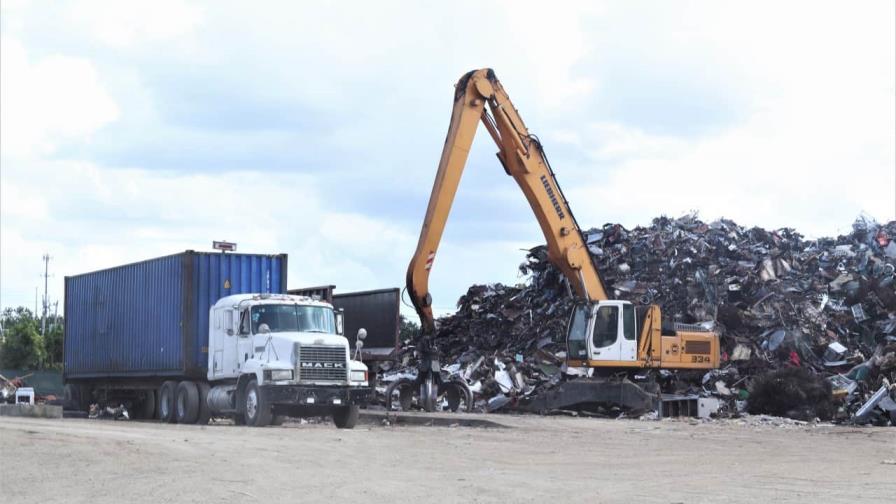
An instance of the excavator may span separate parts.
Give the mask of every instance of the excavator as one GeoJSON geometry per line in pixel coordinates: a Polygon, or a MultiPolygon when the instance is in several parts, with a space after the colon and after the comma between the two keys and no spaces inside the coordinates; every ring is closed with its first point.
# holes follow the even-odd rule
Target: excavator
{"type": "Polygon", "coordinates": [[[589,253],[587,243],[537,136],[530,133],[493,70],[486,68],[465,73],[456,84],[451,120],[417,246],[407,270],[406,290],[421,322],[421,334],[417,341],[419,360],[417,376],[402,398],[403,407],[407,405],[409,392],[419,394],[418,404],[428,411],[435,409],[438,397],[445,393],[456,406],[459,396],[471,404],[471,395],[461,380],[441,380],[438,347],[433,342],[436,329],[428,285],[430,273],[467,158],[480,121],[498,147],[497,157],[505,172],[516,181],[531,207],[545,237],[548,259],[566,278],[577,301],[570,315],[566,337],[568,368],[584,368],[588,377],[566,381],[551,391],[528,400],[522,409],[541,411],[586,404],[609,404],[632,410],[648,411],[660,406],[661,394],[656,375],[659,370],[688,369],[713,369],[719,366],[719,336],[697,324],[663,324],[660,306],[637,306],[627,301],[610,299],[598,269],[589,253]]]}

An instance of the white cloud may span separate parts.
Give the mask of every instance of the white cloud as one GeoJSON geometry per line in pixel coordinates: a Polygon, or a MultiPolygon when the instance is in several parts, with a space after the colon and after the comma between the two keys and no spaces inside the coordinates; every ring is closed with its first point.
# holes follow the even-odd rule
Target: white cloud
{"type": "Polygon", "coordinates": [[[26,169],[4,168],[0,250],[3,304],[28,304],[33,287],[38,283],[36,268],[41,255],[48,250],[53,258],[50,269],[57,273],[51,298],[61,297],[62,277],[188,249],[208,250],[213,239],[225,239],[237,242],[242,252],[290,254],[290,287],[335,282],[341,289],[364,289],[378,281],[383,270],[398,278],[407,258],[395,250],[410,250],[416,237],[377,219],[339,211],[323,204],[315,181],[307,175],[247,172],[201,175],[156,172],[137,169],[111,169],[84,162],[53,161],[31,163],[26,169]],[[29,201],[29,207],[16,206],[23,201],[29,201]]]}
{"type": "Polygon", "coordinates": [[[788,226],[817,237],[849,231],[850,222],[862,211],[885,220],[896,219],[896,50],[893,6],[869,3],[844,9],[836,5],[787,3],[773,16],[755,6],[688,4],[680,16],[688,21],[686,38],[663,46],[660,51],[679,51],[686,47],[701,46],[709,48],[706,61],[713,61],[715,73],[739,79],[737,94],[747,93],[742,119],[698,136],[652,135],[635,126],[597,120],[556,139],[575,146],[588,158],[571,171],[581,177],[577,184],[565,183],[580,222],[620,221],[629,225],[646,224],[652,216],[699,210],[706,219],[727,216],[747,225],[788,226]],[[794,19],[801,19],[795,31],[794,19]]]}
{"type": "Polygon", "coordinates": [[[23,45],[15,38],[3,36],[0,45],[2,68],[0,72],[0,129],[2,133],[2,153],[8,156],[27,156],[50,153],[62,142],[87,140],[93,132],[116,119],[120,109],[102,87],[96,69],[90,61],[82,58],[55,55],[31,62],[23,45]]]}
{"type": "Polygon", "coordinates": [[[203,12],[201,8],[192,3],[180,0],[156,0],[149,2],[124,2],[112,0],[87,0],[72,6],[71,13],[74,23],[83,27],[87,33],[104,43],[117,47],[128,47],[141,42],[156,42],[173,38],[189,33],[202,23],[203,12]]]}
{"type": "MultiPolygon", "coordinates": [[[[29,304],[43,252],[53,255],[58,290],[63,275],[189,248],[205,248],[212,238],[238,240],[241,250],[290,253],[290,284],[333,283],[344,289],[402,285],[425,205],[411,212],[405,202],[428,196],[449,114],[452,83],[466,70],[492,65],[532,131],[541,135],[579,221],[585,226],[617,221],[636,226],[658,215],[698,210],[705,218],[732,217],[746,225],[792,226],[816,236],[845,231],[859,210],[883,219],[896,219],[896,108],[894,4],[872,1],[857,5],[817,2],[566,3],[562,9],[542,2],[455,2],[433,6],[413,2],[238,4],[79,2],[55,6],[3,3],[0,218],[0,304],[29,304]],[[239,172],[221,172],[217,166],[192,166],[178,155],[219,145],[248,161],[239,172]],[[381,199],[383,210],[352,211],[345,188],[369,185],[371,199],[381,199]],[[301,168],[329,162],[341,170],[337,185],[301,168]],[[91,148],[114,137],[121,161],[105,161],[91,148]],[[302,152],[290,140],[311,131],[322,139],[315,152],[302,152]],[[276,120],[280,112],[308,111],[312,124],[276,120]],[[272,150],[284,155],[276,164],[294,167],[299,173],[274,171],[266,164],[272,150]],[[152,165],[142,157],[157,146],[164,152],[152,165]],[[272,141],[250,142],[262,129],[272,141]],[[238,122],[216,131],[215,120],[238,122]]],[[[479,132],[431,281],[438,309],[446,309],[473,282],[515,282],[522,249],[541,239],[523,198],[496,163],[488,136],[479,132]],[[497,208],[482,221],[504,223],[521,236],[483,237],[471,208],[497,208]]]]}

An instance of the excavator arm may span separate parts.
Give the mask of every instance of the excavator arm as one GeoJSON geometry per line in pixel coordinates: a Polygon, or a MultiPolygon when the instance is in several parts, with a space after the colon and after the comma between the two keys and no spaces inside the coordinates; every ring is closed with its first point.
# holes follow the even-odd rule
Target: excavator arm
{"type": "Polygon", "coordinates": [[[513,177],[524,193],[540,225],[546,240],[549,260],[560,269],[579,296],[590,301],[607,300],[607,295],[598,271],[590,256],[583,235],[559,186],[538,138],[530,133],[492,70],[480,69],[465,74],[457,83],[451,120],[417,247],[408,268],[406,282],[408,292],[421,321],[423,334],[432,334],[434,330],[431,295],[428,288],[429,276],[456,192],[480,120],[498,147],[497,155],[507,174],[513,177]]]}

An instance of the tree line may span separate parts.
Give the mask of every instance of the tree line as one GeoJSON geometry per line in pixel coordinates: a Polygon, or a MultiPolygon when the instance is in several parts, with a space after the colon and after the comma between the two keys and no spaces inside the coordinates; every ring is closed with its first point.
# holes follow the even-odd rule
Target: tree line
{"type": "Polygon", "coordinates": [[[0,335],[0,367],[7,369],[26,369],[31,370],[54,369],[61,369],[63,364],[63,346],[64,330],[63,317],[59,316],[48,315],[46,323],[46,333],[41,335],[41,318],[36,316],[32,311],[24,307],[4,309],[0,318],[0,327],[2,331],[0,335]]]}

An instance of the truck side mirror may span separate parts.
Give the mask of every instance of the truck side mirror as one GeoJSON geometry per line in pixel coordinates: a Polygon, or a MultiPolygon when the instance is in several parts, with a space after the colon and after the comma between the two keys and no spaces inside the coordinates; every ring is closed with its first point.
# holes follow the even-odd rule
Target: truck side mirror
{"type": "Polygon", "coordinates": [[[341,308],[335,311],[335,316],[336,334],[340,335],[344,335],[344,312],[341,308]]]}
{"type": "Polygon", "coordinates": [[[366,339],[367,335],[367,333],[366,329],[362,328],[358,329],[357,338],[358,341],[362,341],[366,339]]]}

